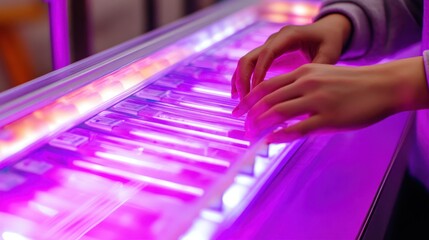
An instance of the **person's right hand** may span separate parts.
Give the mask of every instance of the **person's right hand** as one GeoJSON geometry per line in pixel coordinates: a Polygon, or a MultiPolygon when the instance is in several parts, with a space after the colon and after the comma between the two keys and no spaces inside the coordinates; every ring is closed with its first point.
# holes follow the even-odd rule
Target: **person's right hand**
{"type": "Polygon", "coordinates": [[[262,82],[267,72],[274,60],[284,54],[292,51],[299,50],[313,63],[334,64],[338,61],[344,46],[349,37],[351,30],[351,23],[346,17],[340,14],[333,14],[326,16],[312,24],[301,26],[293,26],[291,25],[283,27],[280,31],[270,36],[266,42],[261,46],[251,51],[240,59],[232,79],[231,94],[233,98],[238,98],[243,99],[249,92],[253,88],[262,82]]]}
{"type": "Polygon", "coordinates": [[[289,73],[277,76],[261,83],[244,98],[232,112],[233,116],[239,117],[247,113],[245,124],[246,133],[249,138],[257,139],[270,132],[267,139],[270,142],[287,142],[310,134],[340,131],[360,128],[368,126],[398,112],[422,109],[429,109],[429,92],[427,86],[424,61],[422,57],[414,57],[376,65],[356,67],[335,66],[326,64],[306,64],[289,73]],[[286,125],[284,124],[291,119],[299,119],[298,123],[286,125]]]}

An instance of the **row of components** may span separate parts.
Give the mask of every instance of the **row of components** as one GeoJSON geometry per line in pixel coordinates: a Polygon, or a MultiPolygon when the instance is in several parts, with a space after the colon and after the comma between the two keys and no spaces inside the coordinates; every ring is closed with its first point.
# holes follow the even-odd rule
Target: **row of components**
{"type": "MultiPolygon", "coordinates": [[[[14,165],[0,171],[0,190],[4,197],[0,198],[0,231],[9,236],[34,237],[60,239],[84,237],[98,239],[119,239],[128,238],[151,239],[201,236],[201,231],[211,232],[206,237],[213,233],[220,222],[237,207],[269,168],[274,167],[294,144],[260,144],[253,146],[243,128],[245,118],[232,118],[231,111],[239,102],[230,97],[230,82],[238,59],[251,49],[263,43],[268,35],[279,28],[278,24],[261,23],[250,27],[217,45],[189,62],[183,64],[126,98],[58,136],[14,165]],[[182,235],[190,228],[189,235],[182,235]]],[[[276,72],[271,70],[266,77],[274,76],[276,72]]]]}

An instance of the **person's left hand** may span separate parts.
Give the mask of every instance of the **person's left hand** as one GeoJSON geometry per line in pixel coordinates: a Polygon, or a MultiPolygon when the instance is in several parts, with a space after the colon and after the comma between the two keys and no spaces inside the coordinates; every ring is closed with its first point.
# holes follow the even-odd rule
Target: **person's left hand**
{"type": "Polygon", "coordinates": [[[358,128],[367,126],[400,111],[429,107],[429,99],[426,84],[422,58],[418,57],[379,65],[360,67],[346,67],[318,64],[308,64],[301,67],[292,72],[272,78],[261,83],[246,96],[233,111],[233,115],[240,116],[247,113],[246,124],[246,131],[251,136],[258,136],[263,132],[296,117],[305,116],[303,120],[272,134],[269,140],[270,142],[289,141],[311,133],[358,128]]]}

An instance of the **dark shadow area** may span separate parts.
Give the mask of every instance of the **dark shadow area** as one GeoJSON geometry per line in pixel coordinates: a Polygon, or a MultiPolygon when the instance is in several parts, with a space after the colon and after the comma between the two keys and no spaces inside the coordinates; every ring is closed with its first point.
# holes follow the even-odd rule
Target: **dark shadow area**
{"type": "Polygon", "coordinates": [[[386,239],[429,239],[429,193],[425,188],[423,184],[416,179],[407,171],[404,177],[393,212],[385,238],[386,239]]]}

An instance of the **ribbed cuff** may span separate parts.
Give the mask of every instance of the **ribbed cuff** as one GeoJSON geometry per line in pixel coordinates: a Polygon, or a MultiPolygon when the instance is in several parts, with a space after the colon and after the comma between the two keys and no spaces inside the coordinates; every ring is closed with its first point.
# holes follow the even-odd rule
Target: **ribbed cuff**
{"type": "Polygon", "coordinates": [[[371,28],[367,17],[362,9],[358,5],[351,3],[335,3],[328,5],[324,6],[320,11],[320,13],[316,16],[315,21],[325,16],[330,14],[337,13],[341,14],[345,16],[351,21],[352,25],[352,32],[350,38],[346,44],[343,49],[343,53],[341,59],[345,60],[350,59],[354,59],[363,57],[371,47],[371,28]]]}

